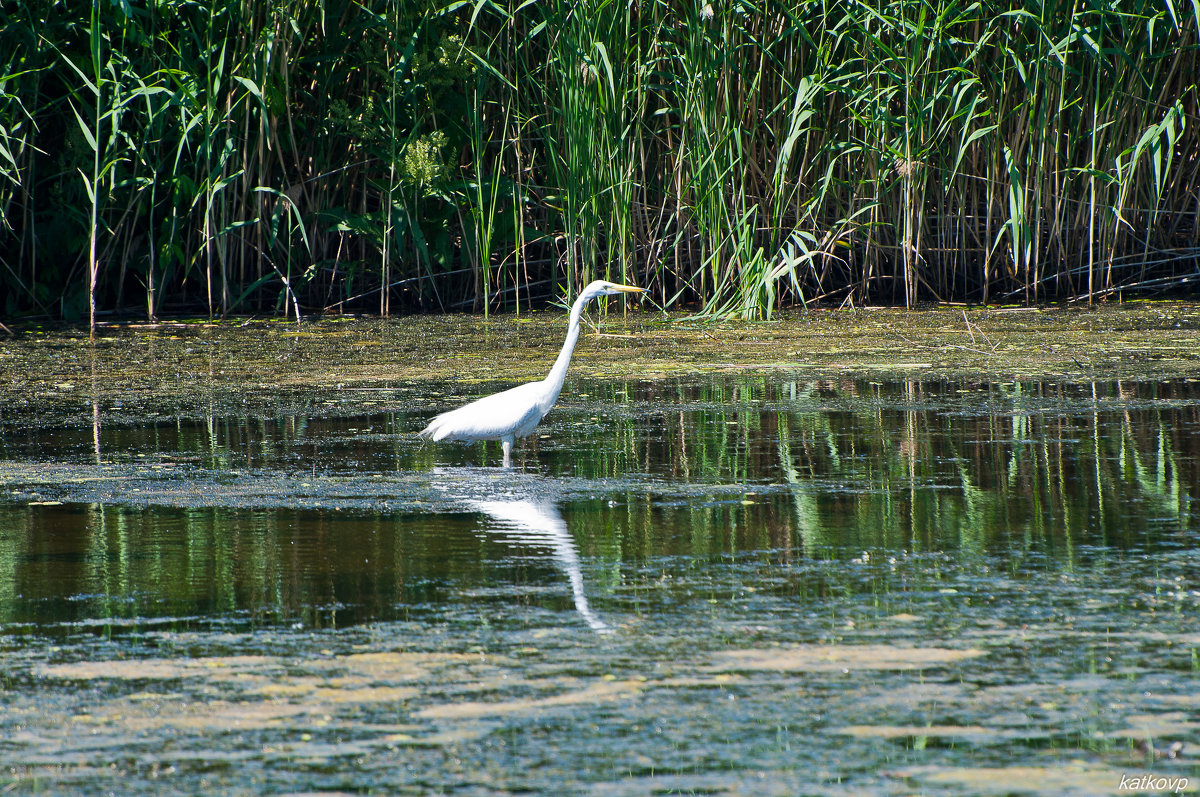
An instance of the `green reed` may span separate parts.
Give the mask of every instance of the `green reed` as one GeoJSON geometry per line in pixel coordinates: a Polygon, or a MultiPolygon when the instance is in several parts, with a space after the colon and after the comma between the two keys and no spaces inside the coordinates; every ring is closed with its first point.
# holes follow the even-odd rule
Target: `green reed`
{"type": "Polygon", "coordinates": [[[762,318],[797,303],[1082,300],[1183,289],[1200,270],[1194,200],[1200,181],[1197,130],[1200,11],[1176,2],[1006,5],[929,0],[808,3],[685,0],[511,2],[507,0],[325,1],[57,5],[37,0],[0,9],[0,277],[5,313],[69,317],[131,311],[144,294],[145,316],[201,309],[209,314],[491,308],[560,295],[599,275],[644,284],[663,306],[689,306],[707,314],[762,318]]]}

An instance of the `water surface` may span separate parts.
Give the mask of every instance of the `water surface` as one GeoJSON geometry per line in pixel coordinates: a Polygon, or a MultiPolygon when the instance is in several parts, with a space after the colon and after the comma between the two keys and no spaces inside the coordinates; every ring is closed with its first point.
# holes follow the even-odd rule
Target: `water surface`
{"type": "Polygon", "coordinates": [[[430,414],[470,397],[458,384],[402,384],[361,390],[295,390],[247,408],[215,400],[209,413],[109,400],[0,416],[0,684],[0,780],[18,793],[132,790],[150,793],[714,793],[841,794],[1116,793],[1123,773],[1188,779],[1197,787],[1200,652],[1198,523],[1200,387],[1196,382],[1031,382],[815,381],[751,372],[675,379],[569,381],[560,407],[501,471],[499,444],[431,445],[414,437],[430,414]]]}

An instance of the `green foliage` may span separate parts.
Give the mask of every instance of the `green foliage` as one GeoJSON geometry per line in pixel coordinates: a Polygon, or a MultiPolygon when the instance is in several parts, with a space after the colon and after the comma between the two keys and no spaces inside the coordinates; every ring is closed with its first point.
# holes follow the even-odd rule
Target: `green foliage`
{"type": "Polygon", "coordinates": [[[432,193],[431,187],[445,180],[449,172],[446,164],[441,153],[447,145],[447,137],[442,131],[436,131],[410,140],[404,150],[404,159],[403,178],[432,193]]]}
{"type": "Polygon", "coordinates": [[[483,308],[607,276],[647,285],[662,304],[691,303],[709,313],[765,318],[786,302],[1085,298],[1179,286],[1199,268],[1194,198],[1200,188],[1198,15],[1180,3],[1008,4],[939,0],[809,3],[680,0],[515,2],[450,0],[278,0],[269,4],[184,2],[63,4],[36,0],[0,7],[0,277],[4,312],[78,317],[94,295],[99,311],[207,309],[210,313],[344,309],[483,308]]]}

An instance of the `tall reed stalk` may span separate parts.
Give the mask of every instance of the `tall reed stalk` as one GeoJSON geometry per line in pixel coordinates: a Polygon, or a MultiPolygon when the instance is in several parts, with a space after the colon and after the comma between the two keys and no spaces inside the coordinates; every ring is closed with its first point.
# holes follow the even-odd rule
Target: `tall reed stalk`
{"type": "Polygon", "coordinates": [[[0,7],[0,291],[4,313],[73,316],[136,312],[127,299],[144,294],[144,312],[283,313],[471,308],[482,310],[559,295],[598,275],[645,284],[660,302],[712,314],[764,319],[791,303],[1095,300],[1167,291],[1188,294],[1200,271],[1199,10],[1172,0],[1132,5],[1106,0],[1088,4],[837,0],[821,4],[738,0],[545,0],[365,0],[74,5],[32,0],[0,7]]]}

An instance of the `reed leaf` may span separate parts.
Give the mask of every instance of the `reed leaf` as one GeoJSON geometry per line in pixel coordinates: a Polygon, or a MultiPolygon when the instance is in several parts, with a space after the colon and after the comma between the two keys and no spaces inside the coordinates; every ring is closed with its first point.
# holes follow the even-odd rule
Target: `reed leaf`
{"type": "Polygon", "coordinates": [[[1190,293],[1200,248],[1193,203],[1200,184],[1199,2],[1054,4],[935,0],[835,0],[822,4],[737,0],[545,0],[285,0],[272,4],[168,2],[141,6],[31,2],[0,7],[0,283],[5,313],[77,317],[90,311],[135,313],[127,298],[144,292],[145,315],[174,312],[491,310],[566,295],[597,275],[645,284],[660,303],[763,319],[794,303],[1092,300],[1132,294],[1190,293]]]}

